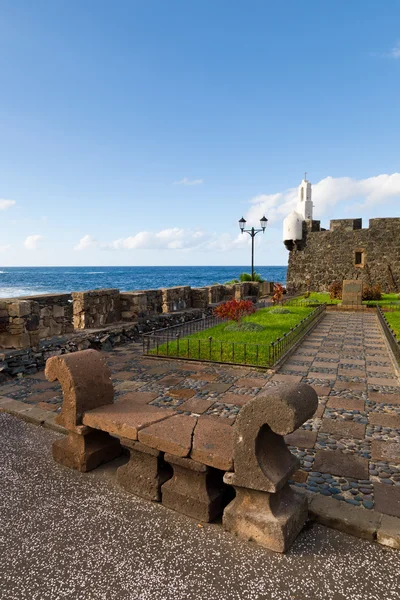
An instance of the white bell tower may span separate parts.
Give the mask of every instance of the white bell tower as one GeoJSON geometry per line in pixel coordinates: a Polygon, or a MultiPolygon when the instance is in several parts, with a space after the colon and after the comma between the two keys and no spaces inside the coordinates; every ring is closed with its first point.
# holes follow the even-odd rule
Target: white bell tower
{"type": "Polygon", "coordinates": [[[312,195],[311,183],[307,179],[307,174],[306,172],[304,178],[298,189],[298,197],[297,212],[301,215],[304,220],[313,220],[313,205],[311,197],[312,195]]]}

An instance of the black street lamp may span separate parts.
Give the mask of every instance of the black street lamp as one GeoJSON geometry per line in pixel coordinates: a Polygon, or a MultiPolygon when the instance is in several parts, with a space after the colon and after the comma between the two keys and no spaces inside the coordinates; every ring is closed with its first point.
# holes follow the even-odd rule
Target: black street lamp
{"type": "Polygon", "coordinates": [[[256,230],[253,226],[251,229],[245,229],[246,221],[243,217],[239,220],[239,226],[242,234],[244,233],[248,233],[252,239],[252,252],[251,273],[251,277],[254,282],[254,239],[257,233],[263,232],[264,234],[267,224],[268,220],[264,215],[260,221],[261,228],[256,230]]]}

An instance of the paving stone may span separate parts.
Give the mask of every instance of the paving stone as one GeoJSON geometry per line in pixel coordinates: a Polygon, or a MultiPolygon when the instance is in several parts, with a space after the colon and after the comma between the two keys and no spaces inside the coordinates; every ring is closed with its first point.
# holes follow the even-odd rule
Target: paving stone
{"type": "Polygon", "coordinates": [[[358,537],[374,541],[381,521],[381,516],[378,512],[349,505],[343,502],[338,502],[332,498],[317,495],[311,498],[309,505],[309,511],[312,518],[325,525],[358,537]]]}
{"type": "Polygon", "coordinates": [[[328,433],[336,437],[345,438],[349,437],[358,439],[362,439],[365,437],[365,433],[366,425],[352,421],[346,421],[342,419],[332,419],[324,418],[322,420],[322,424],[320,428],[320,432],[324,433],[328,433]]]}
{"type": "Polygon", "coordinates": [[[166,419],[143,428],[138,433],[138,439],[140,443],[163,452],[167,452],[176,456],[185,457],[189,455],[191,448],[193,431],[196,425],[197,421],[196,417],[178,414],[166,419]]]}
{"type": "Polygon", "coordinates": [[[313,469],[322,473],[328,473],[334,475],[346,477],[351,477],[357,479],[366,479],[369,477],[368,466],[368,460],[356,455],[345,454],[338,450],[318,450],[315,459],[313,469]]]}
{"type": "MultiPolygon", "coordinates": [[[[230,392],[225,392],[227,393],[222,394],[218,399],[221,403],[237,405],[238,406],[242,406],[246,403],[253,397],[245,394],[238,394],[230,392]]],[[[261,390],[257,395],[265,394],[265,390],[261,390]]]]}
{"type": "Polygon", "coordinates": [[[153,392],[149,392],[131,391],[133,392],[128,392],[122,395],[120,401],[131,401],[136,405],[140,404],[145,405],[157,398],[159,394],[153,392]]]}
{"type": "Polygon", "coordinates": [[[285,440],[286,444],[290,446],[294,446],[300,448],[313,448],[317,438],[317,431],[309,431],[301,429],[298,429],[291,434],[285,436],[285,440]]]}
{"type": "Polygon", "coordinates": [[[396,394],[391,394],[376,392],[369,392],[368,397],[371,402],[384,403],[391,404],[400,405],[400,394],[394,393],[396,394]]]}
{"type": "Polygon", "coordinates": [[[364,391],[368,388],[367,387],[365,383],[353,381],[343,381],[337,380],[334,385],[333,388],[335,390],[345,390],[364,391]]]}
{"type": "Polygon", "coordinates": [[[398,415],[391,413],[369,412],[369,423],[372,425],[380,425],[384,427],[395,428],[400,428],[400,415],[398,415]]]}
{"type": "Polygon", "coordinates": [[[377,533],[377,542],[381,544],[389,547],[395,549],[400,549],[400,519],[395,517],[384,514],[382,517],[377,533]]]}
{"type": "Polygon", "coordinates": [[[58,410],[58,409],[61,405],[61,400],[59,404],[54,404],[43,402],[39,402],[37,406],[38,406],[39,409],[43,410],[50,411],[54,412],[58,410]]]}
{"type": "Polygon", "coordinates": [[[232,426],[221,419],[217,420],[207,416],[200,416],[197,421],[193,436],[193,443],[190,455],[192,459],[209,466],[225,471],[230,471],[233,467],[233,430],[232,426]]]}
{"type": "Polygon", "coordinates": [[[400,386],[399,382],[397,378],[387,378],[383,377],[381,378],[376,376],[372,377],[368,376],[367,381],[368,385],[390,386],[400,387],[400,386]]]}
{"type": "Polygon", "coordinates": [[[225,392],[231,388],[233,384],[215,383],[209,383],[200,389],[203,393],[204,391],[211,392],[215,392],[221,394],[225,392]]]}
{"type": "Polygon", "coordinates": [[[374,492],[375,504],[376,510],[390,516],[396,517],[400,517],[400,488],[397,487],[387,486],[381,483],[374,483],[374,492]]]}
{"type": "Polygon", "coordinates": [[[271,380],[272,382],[291,383],[297,383],[301,382],[302,378],[302,376],[293,375],[281,374],[278,373],[273,376],[271,380]]]}
{"type": "Polygon", "coordinates": [[[332,408],[340,408],[351,411],[354,410],[365,411],[365,403],[363,400],[356,398],[344,398],[340,396],[330,396],[327,403],[327,407],[332,408]]]}
{"type": "Polygon", "coordinates": [[[198,414],[201,414],[208,410],[214,403],[214,399],[204,399],[192,397],[179,406],[179,409],[185,412],[187,411],[198,414]]]}
{"type": "Polygon", "coordinates": [[[313,384],[311,384],[311,386],[316,392],[319,397],[321,397],[328,396],[331,392],[332,388],[328,386],[321,386],[313,384]]]}
{"type": "Polygon", "coordinates": [[[191,389],[184,389],[178,388],[180,389],[170,389],[165,393],[168,395],[174,398],[183,399],[185,400],[193,397],[196,393],[196,391],[191,389]]]}
{"type": "Polygon", "coordinates": [[[307,480],[309,474],[306,472],[299,469],[292,475],[292,480],[297,483],[305,483],[307,480]]]}
{"type": "Polygon", "coordinates": [[[266,380],[261,378],[240,378],[235,382],[235,386],[238,387],[262,388],[266,383],[266,380]]]}
{"type": "Polygon", "coordinates": [[[158,384],[168,387],[176,386],[184,380],[184,379],[185,378],[181,377],[168,376],[158,380],[158,384]]]}
{"type": "Polygon", "coordinates": [[[400,444],[395,442],[382,441],[376,440],[371,440],[371,459],[375,461],[379,461],[390,462],[396,464],[400,464],[400,444]]]}

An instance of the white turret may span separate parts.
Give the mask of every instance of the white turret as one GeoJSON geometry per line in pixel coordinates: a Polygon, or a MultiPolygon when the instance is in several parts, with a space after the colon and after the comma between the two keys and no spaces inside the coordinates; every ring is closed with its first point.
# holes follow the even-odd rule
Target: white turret
{"type": "Polygon", "coordinates": [[[306,178],[306,174],[298,189],[298,200],[296,210],[289,214],[285,219],[283,223],[283,240],[287,249],[292,250],[295,244],[303,239],[303,223],[304,221],[313,219],[313,204],[311,198],[312,193],[311,184],[306,178]]]}
{"type": "Polygon", "coordinates": [[[305,177],[300,185],[298,189],[298,199],[297,210],[302,216],[303,220],[313,220],[313,205],[311,197],[312,193],[311,187],[311,183],[306,179],[306,173],[305,177]]]}

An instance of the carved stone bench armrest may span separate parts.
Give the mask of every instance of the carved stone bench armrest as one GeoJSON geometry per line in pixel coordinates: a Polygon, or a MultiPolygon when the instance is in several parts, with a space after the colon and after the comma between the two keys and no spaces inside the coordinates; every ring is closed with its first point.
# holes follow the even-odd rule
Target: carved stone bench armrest
{"type": "Polygon", "coordinates": [[[45,370],[45,376],[50,381],[59,381],[61,385],[63,394],[63,401],[61,413],[57,418],[57,422],[68,430],[78,433],[85,433],[82,429],[82,416],[84,412],[101,406],[113,403],[114,392],[111,377],[111,373],[102,354],[98,351],[89,349],[48,359],[45,370]]]}
{"type": "Polygon", "coordinates": [[[273,493],[279,491],[287,482],[292,474],[298,467],[299,461],[287,448],[283,436],[292,432],[313,416],[318,406],[318,396],[311,386],[304,384],[279,385],[272,388],[262,396],[257,397],[245,404],[241,410],[233,427],[234,433],[233,448],[234,473],[226,474],[225,481],[231,485],[273,493]]]}

